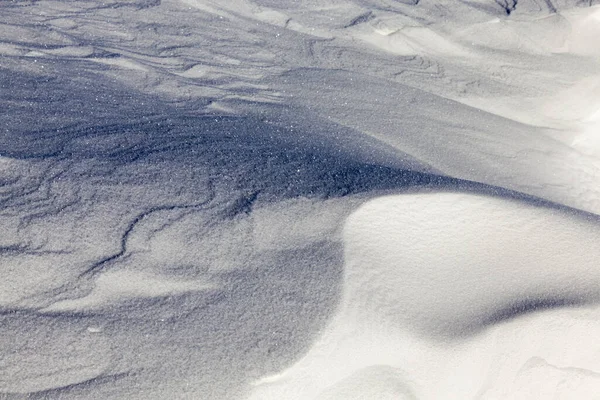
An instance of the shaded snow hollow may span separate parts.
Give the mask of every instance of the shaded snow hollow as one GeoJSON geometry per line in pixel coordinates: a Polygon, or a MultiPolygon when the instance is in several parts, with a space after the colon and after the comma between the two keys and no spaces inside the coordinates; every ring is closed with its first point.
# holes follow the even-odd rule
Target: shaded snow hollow
{"type": "Polygon", "coordinates": [[[445,1],[335,0],[175,0],[45,1],[0,2],[0,293],[0,398],[56,399],[331,400],[346,399],[595,399],[600,391],[599,311],[598,235],[600,207],[600,9],[596,0],[445,1]]]}

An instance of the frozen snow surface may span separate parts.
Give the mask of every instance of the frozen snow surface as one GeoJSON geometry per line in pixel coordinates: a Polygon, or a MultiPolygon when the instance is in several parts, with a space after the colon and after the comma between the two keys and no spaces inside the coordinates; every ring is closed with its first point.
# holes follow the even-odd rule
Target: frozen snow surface
{"type": "Polygon", "coordinates": [[[596,0],[167,0],[47,1],[8,0],[0,5],[0,399],[382,400],[387,399],[600,399],[600,82],[600,3],[596,0]]]}

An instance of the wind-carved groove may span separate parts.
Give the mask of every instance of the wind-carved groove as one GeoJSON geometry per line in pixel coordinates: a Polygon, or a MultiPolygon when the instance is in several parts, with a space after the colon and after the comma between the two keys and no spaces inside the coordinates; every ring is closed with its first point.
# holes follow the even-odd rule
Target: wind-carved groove
{"type": "Polygon", "coordinates": [[[233,218],[239,215],[245,214],[247,215],[251,213],[253,206],[257,199],[261,191],[254,191],[254,192],[241,196],[237,199],[229,206],[225,212],[225,216],[229,218],[233,218]]]}
{"type": "Polygon", "coordinates": [[[557,13],[557,9],[554,5],[551,0],[545,0],[547,6],[551,14],[557,13]]]}
{"type": "Polygon", "coordinates": [[[28,244],[11,244],[13,245],[0,246],[0,255],[32,255],[36,256],[51,255],[69,255],[74,253],[70,250],[44,250],[42,246],[32,246],[28,244]]]}
{"type": "Polygon", "coordinates": [[[372,11],[368,11],[368,12],[362,14],[356,17],[347,24],[343,28],[348,28],[354,26],[367,22],[375,18],[372,11]]]}
{"type": "Polygon", "coordinates": [[[130,237],[135,228],[142,220],[155,213],[165,211],[201,209],[213,201],[216,197],[215,192],[212,186],[212,182],[209,182],[210,192],[211,193],[208,199],[196,204],[178,204],[153,207],[139,214],[131,220],[127,227],[121,236],[119,251],[93,264],[80,274],[80,278],[89,275],[93,275],[103,270],[105,266],[118,259],[124,257],[127,253],[127,244],[130,237]]]}
{"type": "Polygon", "coordinates": [[[38,400],[50,398],[58,398],[60,394],[74,389],[83,388],[88,386],[118,381],[124,379],[128,378],[135,374],[135,372],[131,372],[124,372],[107,375],[102,374],[84,381],[44,390],[29,393],[27,397],[29,399],[38,399],[38,400]]]}
{"type": "Polygon", "coordinates": [[[502,7],[505,11],[506,15],[511,15],[511,13],[515,11],[518,3],[518,0],[495,0],[496,3],[502,7]]]}

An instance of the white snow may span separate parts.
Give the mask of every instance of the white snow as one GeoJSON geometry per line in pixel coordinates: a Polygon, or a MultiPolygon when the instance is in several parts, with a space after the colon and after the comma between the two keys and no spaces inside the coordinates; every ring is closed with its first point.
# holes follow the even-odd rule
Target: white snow
{"type": "Polygon", "coordinates": [[[600,309],[587,306],[597,301],[600,291],[600,273],[598,269],[600,223],[565,211],[526,204],[513,200],[458,193],[425,193],[381,197],[367,203],[348,218],[344,231],[345,275],[342,301],[333,321],[309,352],[294,366],[278,375],[259,381],[252,399],[339,399],[350,398],[487,399],[560,398],[577,393],[577,399],[595,399],[600,383],[600,350],[593,340],[600,332],[600,309]],[[554,304],[559,307],[561,300],[577,302],[577,306],[542,310],[528,315],[518,315],[534,305],[554,304]],[[511,319],[504,321],[502,314],[510,310],[511,319]]]}
{"type": "Polygon", "coordinates": [[[331,0],[122,0],[57,2],[44,0],[0,2],[0,292],[0,396],[77,399],[336,400],[598,399],[600,391],[600,265],[600,7],[597,0],[447,1],[331,0]]]}

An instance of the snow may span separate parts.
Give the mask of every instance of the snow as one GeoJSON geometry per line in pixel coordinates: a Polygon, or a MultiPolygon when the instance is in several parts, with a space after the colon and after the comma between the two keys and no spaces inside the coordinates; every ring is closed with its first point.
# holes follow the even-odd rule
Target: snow
{"type": "Polygon", "coordinates": [[[335,317],[308,354],[292,367],[280,374],[258,381],[254,399],[296,398],[301,399],[344,398],[345,392],[364,393],[361,398],[409,398],[429,399],[448,398],[526,398],[527,394],[546,400],[571,392],[564,385],[577,387],[578,398],[595,398],[598,386],[599,351],[589,352],[595,346],[590,340],[598,334],[600,310],[592,306],[597,300],[600,277],[595,268],[599,247],[596,239],[600,225],[596,218],[514,200],[460,193],[433,192],[379,197],[363,205],[348,218],[344,230],[345,266],[342,299],[335,317]],[[565,336],[582,344],[574,346],[564,345],[565,336]],[[371,382],[373,374],[379,378],[371,382]]]}
{"type": "Polygon", "coordinates": [[[101,2],[43,0],[0,2],[0,272],[0,398],[277,400],[394,399],[595,399],[600,390],[599,316],[598,229],[600,210],[600,46],[600,6],[596,0],[446,1],[330,0],[112,0],[101,2]]]}

